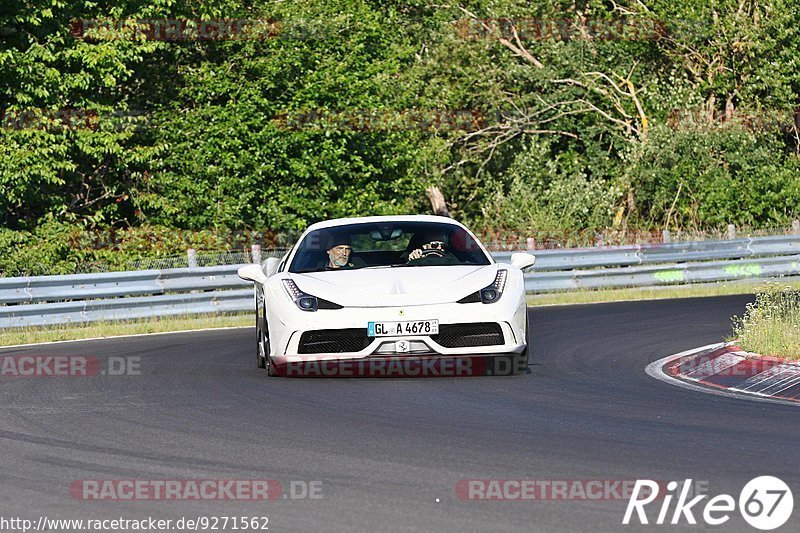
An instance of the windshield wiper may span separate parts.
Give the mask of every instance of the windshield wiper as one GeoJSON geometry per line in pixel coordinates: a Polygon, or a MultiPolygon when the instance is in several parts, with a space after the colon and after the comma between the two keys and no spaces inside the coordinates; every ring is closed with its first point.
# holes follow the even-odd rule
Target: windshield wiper
{"type": "Polygon", "coordinates": [[[369,266],[359,267],[357,268],[358,270],[371,269],[390,268],[396,265],[371,265],[373,266],[369,266]]]}

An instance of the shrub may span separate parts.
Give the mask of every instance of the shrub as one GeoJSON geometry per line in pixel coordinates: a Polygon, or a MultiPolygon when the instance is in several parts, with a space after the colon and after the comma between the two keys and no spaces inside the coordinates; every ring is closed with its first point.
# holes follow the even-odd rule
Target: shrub
{"type": "Polygon", "coordinates": [[[734,334],[739,345],[746,350],[764,355],[800,360],[800,292],[796,288],[769,281],[757,290],[755,303],[749,303],[743,317],[733,316],[734,334]]]}
{"type": "Polygon", "coordinates": [[[0,276],[34,275],[51,275],[128,269],[135,260],[183,256],[188,248],[193,248],[200,252],[227,252],[249,248],[251,244],[257,243],[266,248],[277,247],[285,244],[279,236],[269,232],[233,232],[227,229],[213,229],[194,231],[157,226],[146,226],[121,229],[107,228],[87,229],[49,219],[32,231],[17,231],[0,228],[0,276]]]}

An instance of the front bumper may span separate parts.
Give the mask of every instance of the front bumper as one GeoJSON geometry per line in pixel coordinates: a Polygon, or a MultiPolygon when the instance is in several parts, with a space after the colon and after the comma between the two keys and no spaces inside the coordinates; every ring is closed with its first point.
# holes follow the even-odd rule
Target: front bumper
{"type": "Polygon", "coordinates": [[[352,360],[381,357],[435,357],[504,354],[518,354],[526,349],[526,308],[524,297],[513,299],[507,294],[495,304],[474,303],[460,304],[456,303],[402,307],[364,308],[347,308],[335,310],[319,310],[313,313],[290,309],[276,337],[271,337],[272,359],[278,365],[307,361],[352,360]],[[445,347],[430,336],[421,335],[372,338],[363,349],[336,353],[301,353],[300,341],[304,332],[326,330],[362,329],[366,332],[368,321],[408,321],[437,319],[440,325],[483,323],[497,323],[502,331],[502,343],[485,346],[445,347]],[[405,341],[408,345],[404,351],[398,351],[397,341],[405,341]]]}

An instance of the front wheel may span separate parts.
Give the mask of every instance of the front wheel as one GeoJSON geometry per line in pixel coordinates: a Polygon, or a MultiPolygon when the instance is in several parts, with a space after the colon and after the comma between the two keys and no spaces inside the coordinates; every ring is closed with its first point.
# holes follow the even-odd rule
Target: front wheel
{"type": "Polygon", "coordinates": [[[261,323],[260,317],[257,316],[256,320],[257,324],[256,326],[257,330],[257,367],[261,369],[266,369],[267,367],[266,359],[265,340],[265,335],[261,323]]]}
{"type": "Polygon", "coordinates": [[[274,369],[269,356],[270,349],[268,331],[268,325],[266,319],[266,312],[263,294],[257,290],[256,293],[256,321],[257,343],[257,367],[261,369],[266,369],[270,376],[274,375],[274,369]]]}
{"type": "Polygon", "coordinates": [[[530,319],[526,309],[526,323],[525,336],[526,346],[522,353],[512,355],[511,368],[511,375],[521,375],[526,373],[529,364],[530,342],[529,338],[531,333],[530,326],[530,319]]]}

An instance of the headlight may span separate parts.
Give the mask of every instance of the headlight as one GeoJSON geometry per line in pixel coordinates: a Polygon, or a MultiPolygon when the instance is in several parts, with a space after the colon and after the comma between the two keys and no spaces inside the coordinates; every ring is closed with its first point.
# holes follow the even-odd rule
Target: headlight
{"type": "Polygon", "coordinates": [[[507,270],[502,269],[497,272],[494,282],[480,291],[480,299],[485,304],[494,303],[501,298],[506,282],[507,274],[507,270]]]}
{"type": "Polygon", "coordinates": [[[293,280],[289,279],[286,279],[282,281],[289,296],[302,311],[317,311],[318,307],[318,301],[316,297],[302,292],[297,286],[293,280]]]}

